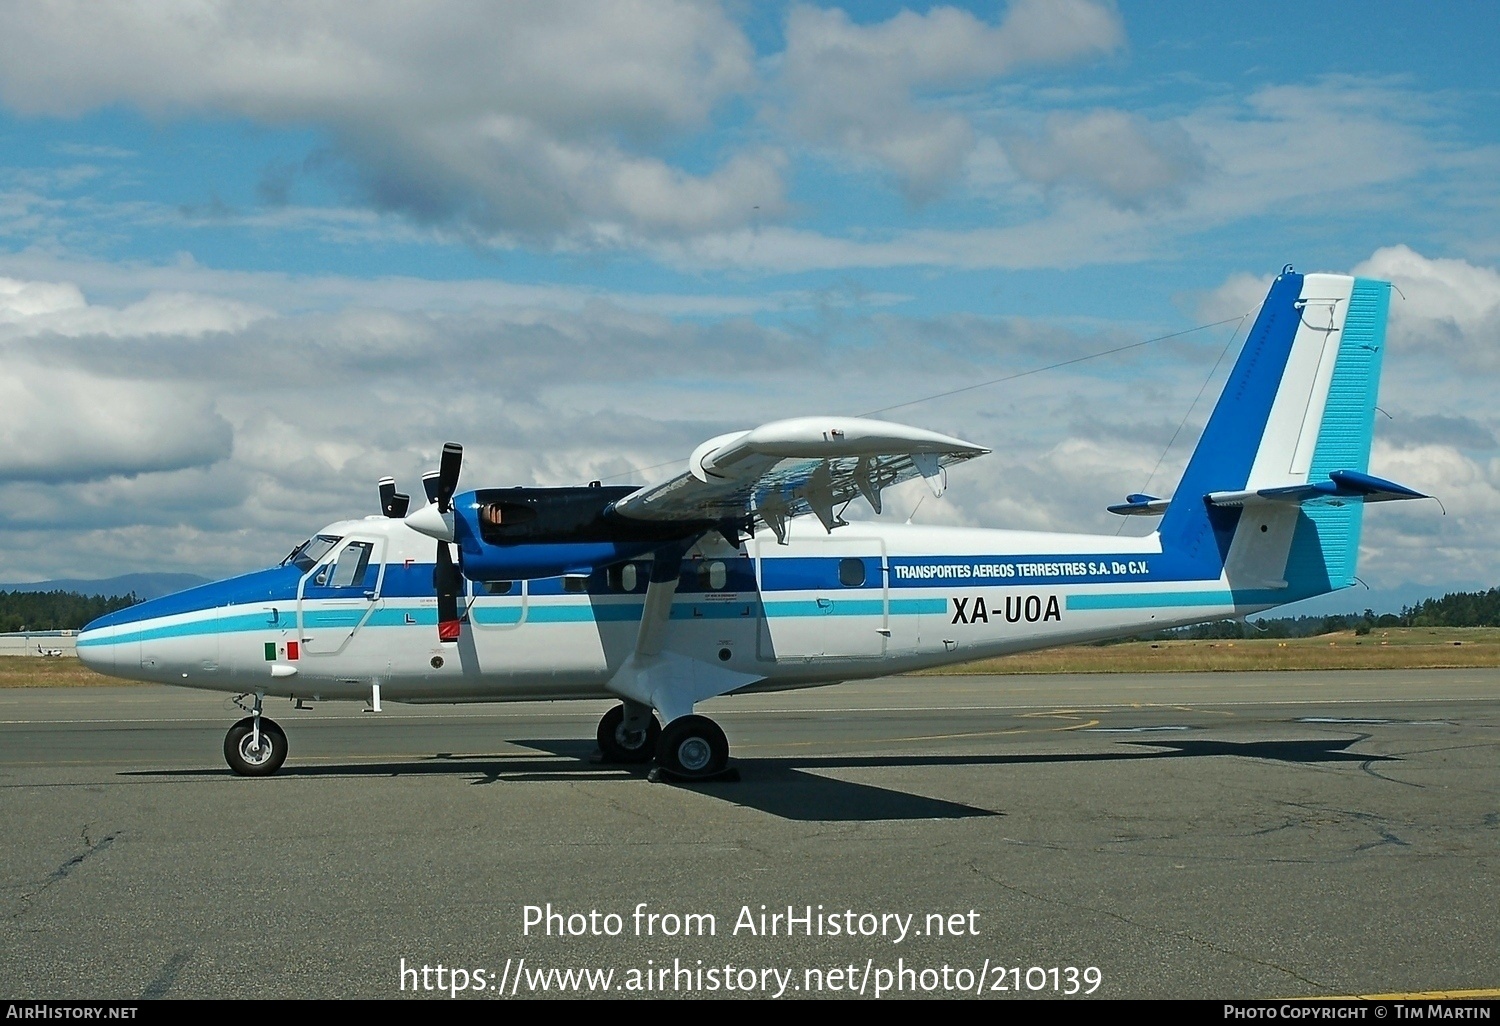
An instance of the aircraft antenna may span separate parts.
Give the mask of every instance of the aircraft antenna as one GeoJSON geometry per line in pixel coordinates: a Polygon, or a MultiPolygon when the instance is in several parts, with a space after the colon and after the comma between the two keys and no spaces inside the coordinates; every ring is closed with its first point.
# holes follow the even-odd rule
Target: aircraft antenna
{"type": "Polygon", "coordinates": [[[998,384],[1143,347],[1151,344],[1238,321],[1243,322],[1244,316],[1237,318],[1233,317],[1086,355],[984,381],[924,397],[861,413],[854,416],[869,417],[998,384]]]}

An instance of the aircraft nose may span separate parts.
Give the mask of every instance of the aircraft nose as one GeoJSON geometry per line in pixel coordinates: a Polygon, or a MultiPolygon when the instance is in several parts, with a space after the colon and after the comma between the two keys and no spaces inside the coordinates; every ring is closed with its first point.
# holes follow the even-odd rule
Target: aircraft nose
{"type": "Polygon", "coordinates": [[[114,627],[85,629],[76,637],[76,649],[79,659],[87,666],[97,672],[113,675],[116,667],[116,646],[113,642],[114,627]]]}

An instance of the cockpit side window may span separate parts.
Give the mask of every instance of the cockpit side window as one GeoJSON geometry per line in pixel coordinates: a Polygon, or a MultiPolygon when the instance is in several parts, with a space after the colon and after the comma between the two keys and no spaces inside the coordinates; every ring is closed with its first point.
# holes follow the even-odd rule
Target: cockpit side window
{"type": "Polygon", "coordinates": [[[329,587],[336,588],[363,587],[374,545],[367,542],[350,542],[339,555],[333,569],[329,587]]]}
{"type": "Polygon", "coordinates": [[[326,535],[317,535],[298,546],[282,561],[282,565],[292,563],[305,573],[311,570],[323,556],[329,552],[342,539],[338,536],[326,535]]]}

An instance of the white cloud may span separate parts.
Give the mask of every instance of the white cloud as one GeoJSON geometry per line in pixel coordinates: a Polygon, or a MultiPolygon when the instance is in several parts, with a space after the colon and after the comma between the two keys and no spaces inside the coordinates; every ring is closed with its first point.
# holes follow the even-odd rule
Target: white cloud
{"type": "MultiPolygon", "coordinates": [[[[1400,447],[1378,443],[1372,454],[1372,467],[1379,465],[1379,473],[1437,497],[1450,517],[1455,517],[1470,527],[1476,526],[1474,517],[1488,522],[1500,516],[1500,490],[1497,486],[1494,461],[1476,461],[1451,446],[1434,444],[1400,447]]],[[[1495,546],[1487,541],[1482,546],[1487,550],[1495,546]]],[[[1429,516],[1436,511],[1430,505],[1426,511],[1429,516]]]]}
{"type": "Polygon", "coordinates": [[[989,25],[963,10],[940,6],[920,15],[905,9],[886,21],[870,25],[855,24],[843,10],[795,6],[787,19],[780,85],[787,92],[782,116],[793,133],[809,142],[890,168],[912,198],[930,198],[957,174],[975,142],[973,126],[964,115],[919,101],[923,90],[950,90],[980,84],[1020,67],[1067,62],[1111,52],[1123,44],[1123,27],[1112,7],[1089,0],[1015,0],[998,25],[989,25]]]}
{"type": "Polygon", "coordinates": [[[0,277],[0,341],[49,334],[68,336],[94,335],[112,337],[163,335],[195,336],[207,333],[239,330],[268,315],[268,311],[236,301],[179,292],[155,292],[121,309],[88,304],[78,286],[70,282],[26,282],[0,277]]]}
{"type": "MultiPolygon", "coordinates": [[[[83,307],[83,293],[129,296],[140,294],[209,296],[223,304],[220,316],[253,318],[269,310],[284,314],[372,307],[393,311],[451,312],[485,308],[524,310],[578,310],[601,303],[626,310],[669,316],[739,316],[762,312],[797,310],[836,301],[821,290],[788,290],[745,294],[673,292],[607,289],[596,285],[515,282],[503,278],[431,279],[396,275],[366,278],[335,274],[297,275],[282,272],[229,270],[201,265],[184,253],[176,263],[116,263],[35,250],[0,254],[0,275],[10,274],[27,287],[68,290],[68,296],[49,301],[83,307]],[[36,279],[68,279],[63,285],[36,279]]],[[[886,303],[901,298],[881,293],[861,296],[865,303],[886,303]]],[[[4,323],[8,300],[0,283],[0,326],[4,323]]]]}
{"type": "Polygon", "coordinates": [[[93,480],[114,475],[132,475],[206,465],[229,457],[232,441],[229,425],[215,413],[212,404],[187,389],[160,384],[103,379],[71,368],[61,368],[38,361],[7,359],[7,372],[0,380],[0,480],[72,481],[93,480]]]}
{"type": "Polygon", "coordinates": [[[1490,372],[1500,371],[1500,272],[1459,259],[1429,259],[1403,245],[1379,249],[1353,273],[1392,281],[1400,291],[1392,296],[1391,323],[1409,351],[1445,357],[1462,369],[1490,372]]]}
{"type": "Polygon", "coordinates": [[[1019,136],[1011,140],[1007,149],[1013,165],[1025,178],[1049,187],[1077,185],[1096,191],[1118,206],[1136,208],[1158,200],[1180,201],[1187,186],[1203,177],[1202,154],[1183,128],[1171,123],[1155,124],[1138,115],[1116,110],[1100,110],[1081,115],[1055,114],[1048,118],[1042,137],[1019,136]]]}
{"type": "Polygon", "coordinates": [[[1240,100],[1213,101],[1170,122],[1151,122],[1138,115],[1111,111],[1039,118],[1030,143],[1018,143],[1018,162],[995,143],[970,158],[969,184],[992,205],[993,219],[973,227],[866,230],[840,237],[792,227],[710,233],[654,243],[651,251],[674,266],[746,268],[779,272],[858,267],[1065,268],[1177,257],[1207,232],[1269,216],[1300,231],[1347,230],[1351,218],[1361,215],[1405,216],[1413,205],[1412,183],[1463,183],[1475,172],[1430,127],[1415,96],[1389,85],[1331,76],[1306,86],[1263,88],[1240,100]],[[1035,185],[1017,177],[1017,166],[1026,166],[1040,182],[1056,181],[1045,203],[1039,203],[1035,185]],[[1108,140],[1114,135],[1125,141],[1118,167],[1110,164],[1108,140]],[[973,167],[981,158],[993,166],[973,167]]]}
{"type": "Polygon", "coordinates": [[[374,205],[480,237],[608,240],[613,232],[670,234],[748,222],[756,205],[769,214],[783,204],[778,158],[774,151],[739,153],[705,174],[690,173],[654,153],[684,132],[702,128],[718,103],[755,86],[752,53],[744,34],[715,3],[689,0],[471,4],[330,3],[268,7],[251,1],[179,2],[144,7],[69,3],[4,8],[0,16],[0,99],[26,114],[69,115],[123,102],[164,117],[203,113],[243,116],[268,124],[317,127],[327,132],[374,205]]]}
{"type": "Polygon", "coordinates": [[[0,277],[0,349],[7,371],[0,379],[0,481],[92,481],[210,465],[229,457],[233,440],[230,425],[198,390],[151,378],[139,351],[121,350],[122,343],[171,336],[187,338],[242,329],[265,315],[242,304],[193,295],[153,294],[121,309],[89,305],[77,285],[70,282],[34,282],[0,277]],[[67,339],[107,339],[124,371],[71,359],[67,339]]]}
{"type": "Polygon", "coordinates": [[[1255,275],[1243,272],[1237,272],[1229,276],[1222,284],[1205,295],[1199,297],[1196,304],[1197,316],[1206,322],[1241,316],[1247,312],[1257,312],[1276,275],[1255,275]]]}
{"type": "Polygon", "coordinates": [[[0,324],[19,323],[42,316],[83,309],[86,305],[81,290],[73,283],[32,282],[0,277],[0,324]]]}

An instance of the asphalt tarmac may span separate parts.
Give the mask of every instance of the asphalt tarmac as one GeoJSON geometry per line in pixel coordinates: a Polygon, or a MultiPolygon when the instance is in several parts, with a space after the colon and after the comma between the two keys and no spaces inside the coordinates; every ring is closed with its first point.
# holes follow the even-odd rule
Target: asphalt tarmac
{"type": "Polygon", "coordinates": [[[1027,998],[1061,996],[1222,998],[1486,991],[1500,987],[1500,671],[895,678],[810,691],[724,698],[701,706],[729,735],[740,780],[679,787],[589,761],[601,702],[439,708],[267,705],[290,737],[291,758],[275,778],[238,779],[222,763],[223,731],[241,715],[222,695],[148,686],[0,692],[0,999],[202,997],[508,998],[539,995],[1027,998]]]}

